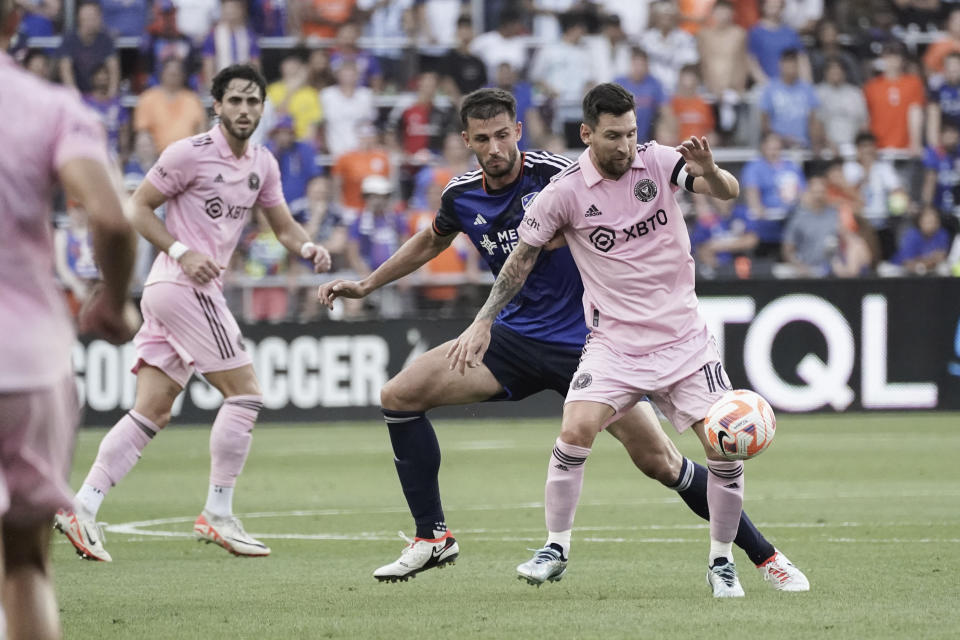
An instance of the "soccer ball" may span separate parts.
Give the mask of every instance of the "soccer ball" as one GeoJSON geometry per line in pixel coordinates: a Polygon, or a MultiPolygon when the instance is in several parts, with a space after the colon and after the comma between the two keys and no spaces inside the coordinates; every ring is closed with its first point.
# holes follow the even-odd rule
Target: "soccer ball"
{"type": "Polygon", "coordinates": [[[709,443],[716,452],[729,460],[742,460],[751,458],[763,452],[771,444],[776,428],[776,421],[774,413],[768,402],[758,394],[749,390],[733,390],[726,393],[709,408],[705,421],[705,429],[709,443]]]}

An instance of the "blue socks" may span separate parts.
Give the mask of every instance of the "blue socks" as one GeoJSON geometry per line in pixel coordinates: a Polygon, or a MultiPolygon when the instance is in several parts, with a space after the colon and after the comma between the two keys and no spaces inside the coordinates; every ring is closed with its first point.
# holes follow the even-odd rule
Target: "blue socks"
{"type": "Polygon", "coordinates": [[[383,410],[383,415],[388,427],[394,454],[394,460],[400,482],[410,510],[416,524],[416,537],[430,539],[442,536],[446,528],[439,491],[438,475],[441,459],[441,453],[434,429],[424,412],[383,410]]]}

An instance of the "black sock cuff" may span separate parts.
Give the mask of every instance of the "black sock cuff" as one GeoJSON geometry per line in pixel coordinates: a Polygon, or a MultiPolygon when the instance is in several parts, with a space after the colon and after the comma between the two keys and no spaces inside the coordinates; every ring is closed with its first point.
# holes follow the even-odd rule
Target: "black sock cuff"
{"type": "Polygon", "coordinates": [[[389,424],[397,424],[411,422],[425,417],[425,411],[401,411],[385,409],[381,409],[385,420],[389,424]]]}

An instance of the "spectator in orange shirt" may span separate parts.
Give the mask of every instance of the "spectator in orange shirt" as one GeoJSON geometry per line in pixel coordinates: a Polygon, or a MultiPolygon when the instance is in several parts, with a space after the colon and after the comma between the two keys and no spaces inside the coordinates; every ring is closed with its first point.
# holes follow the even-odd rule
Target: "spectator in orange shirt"
{"type": "Polygon", "coordinates": [[[364,205],[362,190],[363,179],[371,175],[390,176],[390,165],[388,153],[379,143],[376,128],[371,124],[365,124],[359,129],[360,148],[343,154],[336,160],[331,172],[335,182],[334,192],[338,195],[343,208],[348,210],[359,211],[364,205]]]}
{"type": "Polygon", "coordinates": [[[185,73],[183,63],[179,58],[170,58],[163,64],[159,85],[143,92],[140,96],[134,112],[134,129],[138,138],[148,137],[156,155],[161,153],[168,145],[177,140],[194,135],[206,129],[208,122],[206,110],[197,94],[185,86],[185,73]]]}
{"type": "Polygon", "coordinates": [[[679,9],[680,21],[680,27],[695,36],[699,31],[707,22],[716,0],[678,0],[677,3],[679,9]]]}
{"type": "Polygon", "coordinates": [[[334,38],[340,26],[352,20],[357,10],[356,5],[356,0],[295,0],[296,4],[293,12],[299,20],[301,25],[300,34],[303,37],[334,38]]]}
{"type": "Polygon", "coordinates": [[[960,7],[950,11],[944,25],[945,32],[944,36],[931,44],[927,49],[923,57],[923,66],[928,74],[937,74],[943,71],[944,60],[949,53],[960,53],[960,7]]]}
{"type": "Polygon", "coordinates": [[[925,101],[925,92],[922,80],[916,75],[904,73],[904,54],[900,43],[889,43],[884,48],[882,57],[883,73],[865,84],[864,91],[871,122],[871,130],[877,140],[877,148],[908,150],[914,155],[919,155],[922,151],[923,109],[925,101]]]}
{"type": "Polygon", "coordinates": [[[693,136],[700,137],[707,136],[712,140],[715,133],[715,119],[713,110],[700,95],[700,79],[698,68],[694,65],[687,65],[682,68],[679,75],[675,94],[670,103],[677,126],[677,133],[680,141],[686,140],[693,136]]]}
{"type": "MultiPolygon", "coordinates": [[[[421,272],[427,282],[434,276],[449,276],[460,275],[465,278],[476,277],[479,272],[476,259],[478,255],[470,242],[466,240],[464,234],[459,234],[453,243],[426,264],[421,272]]],[[[446,181],[434,178],[428,188],[426,208],[414,211],[408,220],[408,232],[410,237],[431,226],[441,203],[441,197],[446,181]]],[[[460,295],[465,288],[452,284],[421,287],[419,292],[420,304],[427,308],[438,308],[452,312],[460,295]]]]}

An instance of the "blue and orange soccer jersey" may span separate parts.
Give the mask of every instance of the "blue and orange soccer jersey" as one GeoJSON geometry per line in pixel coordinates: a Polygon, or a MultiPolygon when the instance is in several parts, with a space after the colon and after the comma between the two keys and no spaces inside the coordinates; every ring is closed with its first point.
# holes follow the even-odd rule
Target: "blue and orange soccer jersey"
{"type": "MultiPolygon", "coordinates": [[[[551,178],[572,163],[568,158],[542,151],[530,151],[522,154],[522,172],[515,182],[499,190],[487,189],[481,170],[469,172],[451,180],[442,194],[441,206],[433,222],[434,231],[442,236],[461,231],[468,236],[495,275],[499,273],[509,254],[519,241],[518,226],[537,194],[549,184],[551,178]]],[[[497,321],[523,336],[581,349],[587,333],[581,305],[583,290],[580,277],[569,250],[565,247],[552,251],[543,251],[521,291],[499,314],[497,321]]]]}

